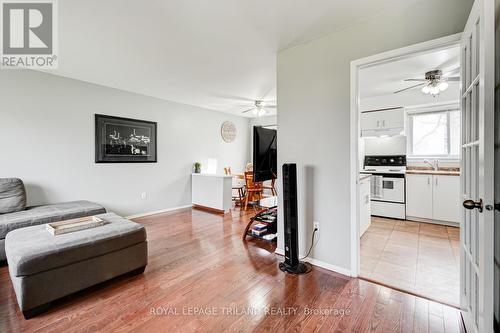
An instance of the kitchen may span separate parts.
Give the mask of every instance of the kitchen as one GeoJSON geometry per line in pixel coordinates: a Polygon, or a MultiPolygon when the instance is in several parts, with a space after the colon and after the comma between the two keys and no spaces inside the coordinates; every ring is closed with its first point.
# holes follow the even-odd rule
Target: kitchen
{"type": "Polygon", "coordinates": [[[359,187],[360,277],[398,289],[455,306],[459,305],[459,291],[461,196],[460,164],[461,138],[460,109],[460,51],[454,46],[362,69],[359,74],[360,90],[359,187]]]}

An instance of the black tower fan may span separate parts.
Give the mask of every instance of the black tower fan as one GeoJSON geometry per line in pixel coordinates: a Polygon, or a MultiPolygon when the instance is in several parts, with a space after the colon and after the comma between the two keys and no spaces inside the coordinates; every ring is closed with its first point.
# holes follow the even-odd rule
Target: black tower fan
{"type": "Polygon", "coordinates": [[[285,261],[279,264],[279,268],[283,271],[293,274],[302,274],[310,271],[310,265],[299,261],[298,232],[297,186],[297,177],[296,164],[292,163],[287,163],[282,166],[283,182],[283,201],[285,253],[285,261]]]}

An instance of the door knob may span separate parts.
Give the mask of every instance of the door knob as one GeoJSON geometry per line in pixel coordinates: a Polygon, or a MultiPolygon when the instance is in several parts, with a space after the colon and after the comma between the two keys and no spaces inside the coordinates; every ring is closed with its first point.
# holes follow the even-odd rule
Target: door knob
{"type": "Polygon", "coordinates": [[[479,212],[482,212],[483,210],[483,200],[481,199],[477,202],[473,201],[475,200],[465,200],[463,203],[463,207],[470,210],[475,209],[477,208],[479,212]]]}

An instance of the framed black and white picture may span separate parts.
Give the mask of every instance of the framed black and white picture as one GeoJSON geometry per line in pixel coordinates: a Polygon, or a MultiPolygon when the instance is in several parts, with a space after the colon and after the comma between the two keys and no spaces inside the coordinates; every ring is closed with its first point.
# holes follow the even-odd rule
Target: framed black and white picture
{"type": "Polygon", "coordinates": [[[132,119],[105,115],[95,114],[95,163],[153,163],[157,162],[157,123],[148,121],[132,119]]]}

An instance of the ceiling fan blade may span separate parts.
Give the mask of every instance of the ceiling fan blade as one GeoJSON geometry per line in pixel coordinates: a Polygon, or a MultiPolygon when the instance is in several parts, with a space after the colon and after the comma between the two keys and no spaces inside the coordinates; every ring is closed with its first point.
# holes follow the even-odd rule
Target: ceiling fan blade
{"type": "Polygon", "coordinates": [[[265,105],[264,108],[276,109],[278,107],[275,105],[265,105]]]}
{"type": "Polygon", "coordinates": [[[240,102],[248,102],[253,104],[255,101],[255,99],[243,96],[235,95],[220,93],[212,92],[211,95],[218,98],[235,101],[240,102]]]}
{"type": "Polygon", "coordinates": [[[452,56],[451,52],[448,56],[445,57],[448,58],[435,69],[440,70],[445,74],[452,73],[454,72],[457,73],[460,69],[460,53],[458,52],[452,56]]]}
{"type": "Polygon", "coordinates": [[[426,83],[422,83],[406,88],[393,92],[395,94],[405,91],[421,86],[428,84],[426,83]]]}
{"type": "Polygon", "coordinates": [[[242,111],[242,113],[246,113],[255,109],[255,107],[253,107],[244,111],[242,111]]]}
{"type": "Polygon", "coordinates": [[[277,96],[276,95],[276,88],[275,86],[271,86],[262,96],[260,99],[261,100],[265,102],[271,102],[271,100],[266,100],[266,96],[267,97],[271,95],[271,97],[277,96]]]}
{"type": "Polygon", "coordinates": [[[455,75],[460,74],[460,67],[459,66],[452,69],[447,71],[443,71],[443,76],[447,77],[455,75]]]}
{"type": "Polygon", "coordinates": [[[461,80],[460,77],[448,77],[447,76],[446,81],[451,82],[459,82],[461,80]]]}
{"type": "Polygon", "coordinates": [[[424,82],[428,80],[424,79],[406,79],[403,81],[410,82],[424,82]]]}
{"type": "Polygon", "coordinates": [[[239,108],[247,107],[247,108],[252,106],[255,107],[252,103],[242,103],[240,104],[235,104],[232,106],[237,107],[241,107],[239,108]]]}

